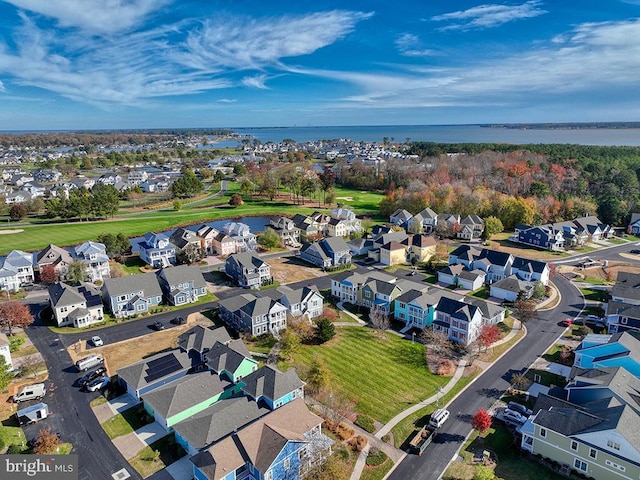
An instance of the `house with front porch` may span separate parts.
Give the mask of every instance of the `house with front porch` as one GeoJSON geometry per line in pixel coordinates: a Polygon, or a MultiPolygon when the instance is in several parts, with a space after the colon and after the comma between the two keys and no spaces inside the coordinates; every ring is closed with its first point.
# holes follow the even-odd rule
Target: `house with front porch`
{"type": "Polygon", "coordinates": [[[282,290],[282,295],[279,302],[288,309],[291,316],[295,318],[305,318],[309,320],[320,317],[323,312],[323,303],[324,299],[315,286],[312,285],[303,287],[295,290],[291,289],[282,290]]]}
{"type": "Polygon", "coordinates": [[[388,317],[393,314],[393,300],[403,292],[399,285],[395,282],[389,282],[377,279],[371,279],[362,285],[360,299],[361,297],[360,305],[370,309],[370,315],[380,314],[388,317]]]}
{"type": "Polygon", "coordinates": [[[400,242],[407,247],[407,258],[410,262],[415,258],[420,263],[429,261],[436,253],[436,247],[437,243],[435,237],[421,234],[415,234],[408,237],[405,241],[400,242]]]}
{"type": "Polygon", "coordinates": [[[87,283],[81,283],[77,286],[71,286],[60,282],[56,282],[48,286],[49,302],[52,309],[57,326],[72,326],[78,328],[83,328],[104,321],[104,314],[102,300],[99,290],[91,284],[87,283]]]}
{"type": "Polygon", "coordinates": [[[236,252],[246,252],[255,251],[258,247],[258,245],[255,234],[251,233],[249,225],[241,222],[228,222],[223,225],[222,233],[232,238],[236,244],[236,252]]]}
{"type": "Polygon", "coordinates": [[[483,322],[481,310],[477,306],[445,296],[442,296],[439,300],[436,309],[436,315],[435,320],[432,325],[435,331],[445,333],[450,340],[466,345],[472,343],[480,333],[483,322]]]}
{"type": "Polygon", "coordinates": [[[231,328],[239,332],[245,332],[251,335],[257,336],[268,333],[276,333],[287,327],[286,326],[288,308],[279,302],[267,297],[257,297],[248,293],[239,295],[219,301],[220,308],[219,313],[220,318],[231,328]]]}
{"type": "Polygon", "coordinates": [[[269,364],[263,366],[242,378],[242,389],[245,395],[258,403],[263,402],[272,410],[279,408],[289,403],[298,398],[304,398],[304,383],[297,374],[295,368],[290,368],[284,373],[278,369],[275,365],[269,364]]]}
{"type": "Polygon", "coordinates": [[[361,220],[357,218],[355,213],[351,210],[346,208],[336,208],[331,211],[329,220],[327,224],[327,232],[329,236],[338,236],[343,237],[361,234],[363,231],[361,220]]]}
{"type": "Polygon", "coordinates": [[[600,221],[598,217],[591,215],[584,215],[586,216],[579,217],[573,220],[574,224],[583,229],[588,235],[591,241],[596,242],[603,239],[608,239],[614,235],[614,231],[611,226],[600,221]]]}
{"type": "Polygon", "coordinates": [[[258,289],[263,285],[269,282],[272,278],[269,264],[261,259],[255,254],[251,252],[243,252],[230,255],[226,260],[225,265],[225,273],[236,283],[242,287],[258,289]]]}
{"type": "Polygon", "coordinates": [[[456,238],[468,240],[477,239],[481,237],[484,230],[484,220],[476,215],[468,215],[460,220],[460,230],[456,233],[456,238]]]}
{"type": "Polygon", "coordinates": [[[52,266],[59,280],[65,280],[70,266],[74,259],[70,252],[63,248],[50,244],[50,245],[38,253],[35,258],[35,265],[39,273],[42,274],[43,270],[49,266],[52,266]]]}
{"type": "Polygon", "coordinates": [[[380,247],[379,252],[379,262],[384,265],[396,265],[406,263],[407,259],[407,251],[408,247],[400,242],[392,241],[380,247]]]}
{"type": "Polygon", "coordinates": [[[105,303],[113,315],[117,318],[122,318],[147,313],[153,308],[162,303],[162,290],[159,283],[158,278],[155,273],[148,273],[132,275],[116,278],[106,278],[101,289],[105,303]]]}
{"type": "Polygon", "coordinates": [[[509,302],[514,302],[521,298],[528,298],[531,296],[533,289],[533,283],[523,281],[514,275],[511,275],[491,284],[490,287],[490,296],[509,302]]]}
{"type": "Polygon", "coordinates": [[[563,231],[555,229],[550,225],[544,225],[540,226],[535,226],[518,231],[517,236],[511,237],[514,241],[535,247],[552,251],[564,251],[565,247],[565,239],[563,231]]]}
{"type": "Polygon", "coordinates": [[[199,267],[195,266],[181,265],[172,267],[163,268],[157,272],[159,283],[165,298],[169,304],[177,306],[196,302],[207,293],[206,283],[199,267]]]}
{"type": "Polygon", "coordinates": [[[405,323],[407,327],[413,327],[419,329],[423,329],[430,326],[433,322],[435,318],[435,308],[440,298],[429,293],[411,289],[403,293],[394,299],[394,318],[405,323]]]}
{"type": "Polygon", "coordinates": [[[433,233],[437,224],[437,219],[438,215],[431,209],[427,207],[411,218],[409,220],[407,224],[406,231],[416,234],[423,233],[427,235],[433,233]]]}
{"type": "Polygon", "coordinates": [[[296,248],[300,246],[300,230],[297,229],[292,219],[279,216],[281,217],[271,217],[270,220],[269,227],[275,231],[280,238],[282,245],[294,247],[296,248]]]}
{"type": "Polygon", "coordinates": [[[155,268],[166,267],[176,264],[176,248],[165,234],[147,233],[144,237],[142,241],[138,243],[140,258],[147,264],[155,268]]]}
{"type": "Polygon", "coordinates": [[[109,258],[107,254],[105,245],[99,242],[87,241],[75,247],[75,258],[83,262],[86,266],[86,271],[89,282],[102,282],[106,278],[110,278],[110,269],[109,258]]]}
{"type": "Polygon", "coordinates": [[[33,254],[24,252],[19,250],[13,250],[5,257],[0,257],[0,290],[12,292],[16,292],[26,283],[34,281],[33,258],[33,254]]]}

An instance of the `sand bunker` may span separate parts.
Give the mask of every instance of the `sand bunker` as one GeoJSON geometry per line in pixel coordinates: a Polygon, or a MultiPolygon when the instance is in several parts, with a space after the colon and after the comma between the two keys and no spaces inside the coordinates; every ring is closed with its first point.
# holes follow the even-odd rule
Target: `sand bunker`
{"type": "Polygon", "coordinates": [[[20,233],[24,231],[23,229],[16,229],[12,230],[0,230],[0,235],[7,234],[11,234],[20,233]]]}

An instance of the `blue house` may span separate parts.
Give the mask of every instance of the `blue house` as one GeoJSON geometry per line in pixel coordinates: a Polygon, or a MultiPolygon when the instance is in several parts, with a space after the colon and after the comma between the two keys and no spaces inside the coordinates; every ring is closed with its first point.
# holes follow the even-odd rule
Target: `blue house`
{"type": "Polygon", "coordinates": [[[307,408],[302,398],[298,398],[241,429],[194,456],[190,459],[194,466],[193,474],[196,480],[231,480],[240,478],[250,480],[295,480],[303,478],[313,465],[330,454],[332,441],[321,432],[322,418],[310,412],[307,408]]]}
{"type": "Polygon", "coordinates": [[[588,369],[592,368],[613,367],[623,367],[633,375],[640,379],[640,333],[636,332],[623,332],[611,336],[606,343],[591,345],[582,343],[575,352],[575,357],[574,366],[580,368],[588,369]]]}
{"type": "Polygon", "coordinates": [[[413,327],[423,329],[432,324],[435,318],[435,309],[438,302],[438,298],[426,293],[416,290],[410,290],[395,298],[394,315],[395,319],[405,322],[407,327],[413,327]]]}
{"type": "Polygon", "coordinates": [[[296,399],[304,396],[304,383],[298,376],[295,369],[290,369],[283,373],[272,365],[265,365],[242,379],[244,393],[259,403],[262,401],[272,410],[280,407],[296,399]]]}
{"type": "Polygon", "coordinates": [[[141,242],[138,243],[140,258],[148,264],[155,268],[162,267],[166,267],[176,263],[176,247],[172,244],[167,236],[163,234],[148,233],[141,242]]]}

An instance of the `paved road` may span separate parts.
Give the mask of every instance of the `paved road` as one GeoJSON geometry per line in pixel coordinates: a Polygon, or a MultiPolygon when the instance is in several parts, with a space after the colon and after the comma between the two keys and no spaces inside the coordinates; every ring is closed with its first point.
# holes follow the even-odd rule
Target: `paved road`
{"type": "MultiPolygon", "coordinates": [[[[45,401],[53,415],[39,423],[23,427],[27,439],[35,438],[41,428],[49,427],[52,431],[60,434],[62,441],[71,442],[74,446],[74,451],[79,457],[79,480],[106,480],[112,478],[112,474],[125,467],[133,480],[141,478],[114,446],[96,419],[89,405],[90,400],[97,397],[100,393],[85,393],[72,385],[80,375],[74,367],[62,341],[63,336],[58,336],[45,327],[39,319],[26,329],[26,333],[44,357],[49,371],[49,378],[47,382],[47,393],[45,401]]],[[[38,313],[42,306],[32,305],[33,312],[38,313]]]]}
{"type": "Polygon", "coordinates": [[[471,430],[471,416],[480,408],[489,408],[506,390],[510,385],[509,381],[513,373],[523,371],[561,335],[565,328],[558,323],[564,318],[578,315],[584,304],[575,287],[559,275],[553,280],[561,295],[561,303],[551,311],[541,312],[538,318],[527,323],[528,335],[514,348],[493,365],[455,400],[447,407],[452,413],[451,418],[443,427],[438,436],[428,448],[423,456],[409,455],[400,464],[389,478],[393,480],[437,480],[456,453],[462,443],[471,430]]]}

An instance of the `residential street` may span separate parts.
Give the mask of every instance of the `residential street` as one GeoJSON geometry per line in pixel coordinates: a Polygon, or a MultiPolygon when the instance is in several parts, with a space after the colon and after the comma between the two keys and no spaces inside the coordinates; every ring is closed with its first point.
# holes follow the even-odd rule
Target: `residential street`
{"type": "MultiPolygon", "coordinates": [[[[88,403],[99,394],[82,392],[73,385],[79,375],[65,349],[79,340],[85,340],[98,333],[106,344],[142,336],[153,331],[150,326],[157,318],[168,328],[172,327],[170,320],[179,314],[183,316],[218,306],[216,301],[171,312],[131,321],[110,327],[74,334],[57,335],[37,321],[25,330],[45,359],[49,372],[46,401],[53,415],[42,424],[25,427],[27,439],[33,438],[42,426],[47,426],[61,435],[62,440],[72,442],[80,460],[80,479],[106,480],[122,468],[126,468],[132,478],[140,478],[113,445],[97,421],[88,403]]],[[[558,324],[563,318],[577,316],[584,305],[576,287],[559,275],[554,281],[561,295],[561,303],[554,309],[540,314],[539,318],[527,324],[528,334],[516,347],[491,367],[450,405],[452,416],[439,436],[422,457],[410,455],[391,474],[391,479],[438,479],[470,430],[471,415],[479,408],[487,408],[508,388],[511,374],[526,368],[560,336],[564,328],[558,324]]],[[[632,245],[626,244],[595,253],[595,258],[619,259],[618,252],[627,252],[632,245]]],[[[331,275],[321,277],[288,285],[294,289],[313,283],[320,289],[330,287],[331,275]]],[[[45,307],[46,295],[37,294],[28,298],[35,314],[45,307]]],[[[217,293],[221,299],[247,292],[236,288],[231,288],[217,293]]],[[[405,278],[407,270],[399,269],[393,275],[405,278]]],[[[357,266],[355,271],[365,273],[369,271],[367,267],[357,266]]],[[[413,280],[421,281],[417,275],[413,280]]]]}

